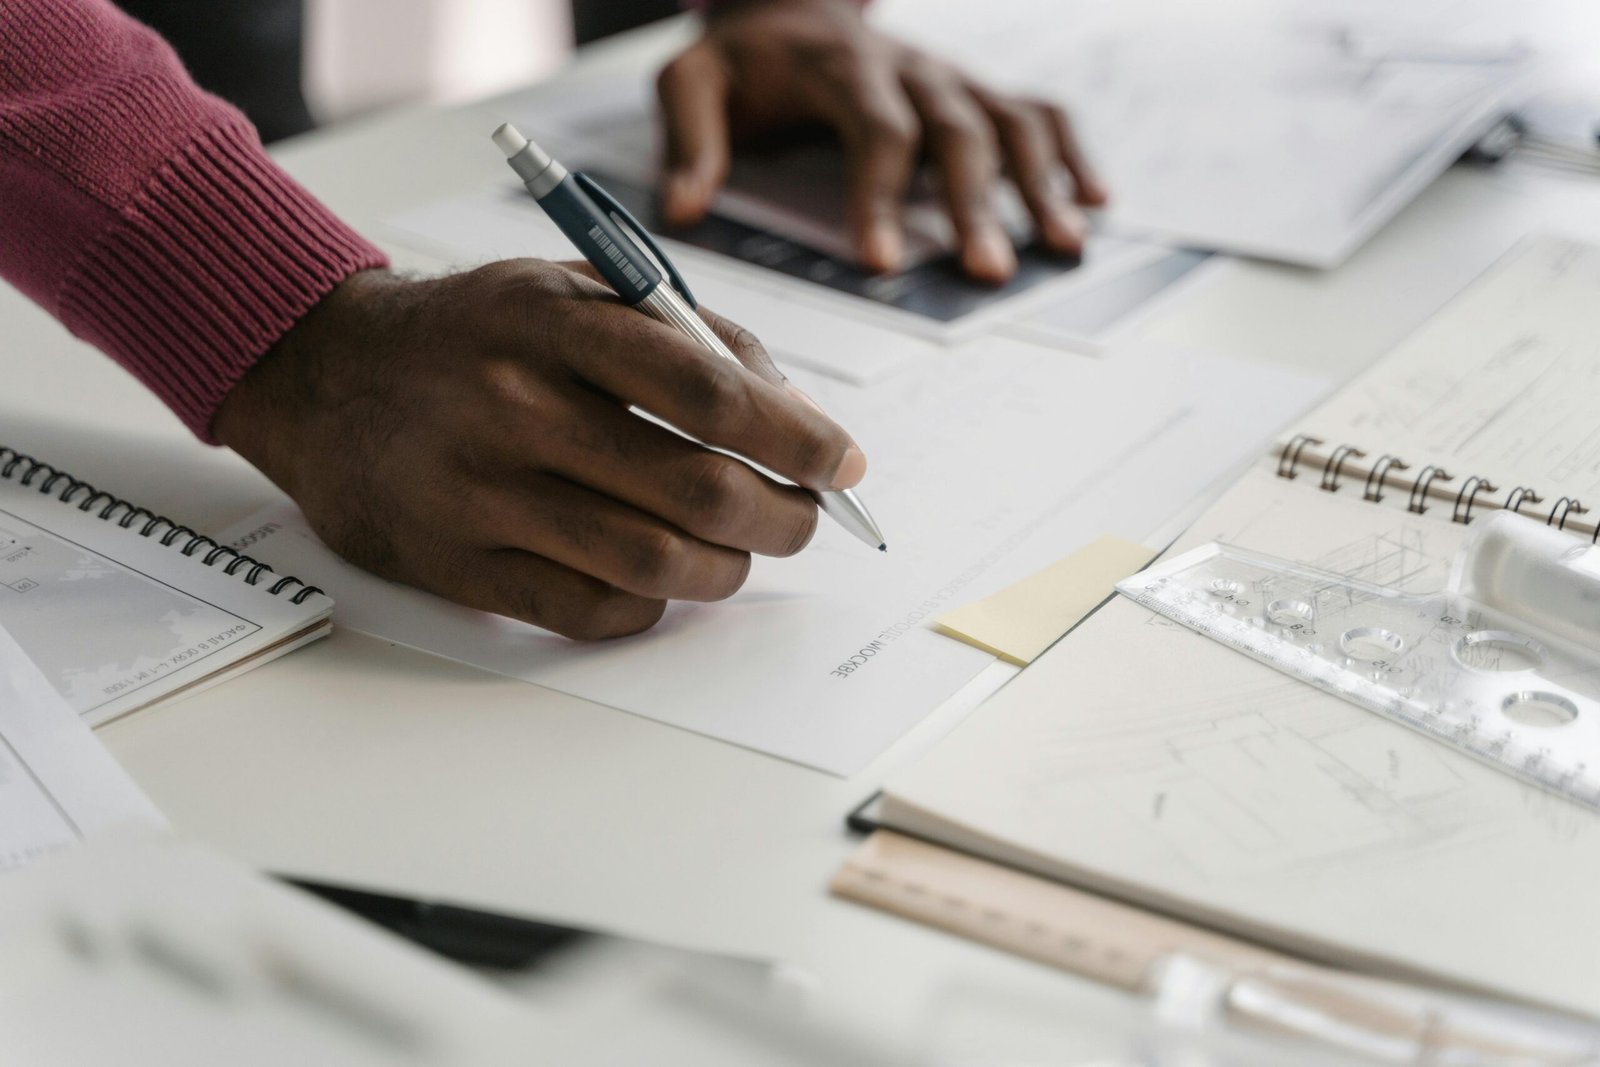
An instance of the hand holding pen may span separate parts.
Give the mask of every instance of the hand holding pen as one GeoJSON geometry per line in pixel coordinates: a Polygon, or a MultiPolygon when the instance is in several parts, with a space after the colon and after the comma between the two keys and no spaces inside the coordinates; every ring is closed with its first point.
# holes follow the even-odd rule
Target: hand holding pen
{"type": "Polygon", "coordinates": [[[411,280],[378,270],[359,272],[340,285],[231,390],[213,425],[217,434],[294,498],[323,542],[355,565],[472,607],[521,620],[570,637],[592,639],[635,633],[658,622],[669,600],[712,601],[734,594],[749,573],[752,554],[785,556],[803,549],[816,531],[819,510],[806,489],[847,488],[863,478],[867,461],[845,431],[788,389],[750,333],[708,313],[702,320],[754,373],[627,307],[587,268],[518,259],[436,279],[411,280]],[[778,475],[777,479],[636,414],[644,411],[711,445],[752,459],[778,475]]]}
{"type": "MultiPolygon", "coordinates": [[[[733,368],[742,366],[740,358],[700,317],[691,291],[664,252],[627,210],[584,174],[571,172],[508,123],[494,130],[493,139],[539,205],[612,288],[625,305],[667,326],[733,368]]],[[[837,475],[824,489],[808,484],[821,509],[860,541],[886,552],[884,537],[862,502],[850,489],[865,471],[865,458],[853,443],[837,475]]],[[[734,400],[738,389],[730,386],[729,397],[707,394],[703,399],[712,410],[734,400]]],[[[723,413],[713,410],[700,413],[700,420],[722,421],[723,413]]],[[[783,473],[757,454],[739,453],[783,473]]],[[[790,393],[815,408],[803,393],[790,387],[790,393]]],[[[671,422],[688,433],[695,432],[680,422],[671,422]]],[[[721,442],[700,438],[720,447],[721,442]]]]}

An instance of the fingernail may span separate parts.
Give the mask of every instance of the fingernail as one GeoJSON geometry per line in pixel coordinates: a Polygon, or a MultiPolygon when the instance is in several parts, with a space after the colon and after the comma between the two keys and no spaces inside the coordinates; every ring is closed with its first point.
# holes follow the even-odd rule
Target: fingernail
{"type": "Polygon", "coordinates": [[[888,272],[899,270],[903,257],[903,241],[898,227],[891,221],[881,219],[871,224],[863,240],[862,254],[865,265],[876,271],[888,272]]]}
{"type": "Polygon", "coordinates": [[[840,490],[851,488],[860,483],[864,477],[867,469],[867,462],[864,453],[856,446],[851,444],[831,481],[831,489],[840,490]]]}
{"type": "Polygon", "coordinates": [[[1045,236],[1048,243],[1057,250],[1076,253],[1081,251],[1089,230],[1087,220],[1081,212],[1064,205],[1057,205],[1046,215],[1045,236]]]}
{"type": "Polygon", "coordinates": [[[1109,191],[1103,183],[1096,177],[1085,177],[1078,183],[1077,198],[1079,202],[1087,206],[1103,206],[1109,201],[1109,191]]]}
{"type": "Polygon", "coordinates": [[[965,259],[969,273],[980,279],[998,284],[1008,280],[1015,272],[1017,265],[1016,254],[1009,238],[999,226],[985,226],[974,234],[968,246],[965,259]]]}
{"type": "MultiPolygon", "coordinates": [[[[836,490],[851,488],[863,479],[867,468],[866,458],[858,446],[851,444],[831,480],[830,487],[836,490]]],[[[784,388],[797,398],[821,414],[827,415],[817,402],[791,382],[785,381],[784,388]]]]}
{"type": "Polygon", "coordinates": [[[668,178],[664,208],[670,222],[677,224],[697,218],[701,210],[701,187],[695,176],[689,172],[677,172],[668,178]]]}

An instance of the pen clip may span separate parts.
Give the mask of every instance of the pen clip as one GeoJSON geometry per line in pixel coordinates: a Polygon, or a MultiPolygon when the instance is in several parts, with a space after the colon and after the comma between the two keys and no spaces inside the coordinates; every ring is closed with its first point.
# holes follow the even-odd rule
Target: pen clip
{"type": "Polygon", "coordinates": [[[613,216],[613,220],[629,231],[648,250],[673,287],[688,304],[691,309],[697,309],[698,305],[686,282],[673,264],[642,224],[620,203],[587,174],[582,172],[576,172],[571,175],[575,183],[604,209],[613,216]]]}

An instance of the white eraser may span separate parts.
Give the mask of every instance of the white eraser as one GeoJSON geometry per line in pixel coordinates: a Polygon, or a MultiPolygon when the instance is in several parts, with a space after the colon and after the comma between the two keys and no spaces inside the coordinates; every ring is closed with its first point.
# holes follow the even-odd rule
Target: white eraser
{"type": "Polygon", "coordinates": [[[509,123],[505,123],[498,127],[492,134],[492,138],[496,145],[503,151],[507,158],[514,156],[523,150],[528,144],[527,140],[516,127],[509,123]]]}

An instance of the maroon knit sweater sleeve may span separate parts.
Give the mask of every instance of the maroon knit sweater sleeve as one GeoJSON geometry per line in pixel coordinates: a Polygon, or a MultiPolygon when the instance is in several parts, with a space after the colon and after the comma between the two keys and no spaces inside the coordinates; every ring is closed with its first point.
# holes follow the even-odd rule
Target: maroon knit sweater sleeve
{"type": "Polygon", "coordinates": [[[243,373],[334,286],[357,270],[386,264],[383,254],[347,227],[266,158],[253,128],[237,110],[196,88],[165,41],[103,0],[0,0],[0,274],[84,339],[109,354],[164,400],[191,430],[208,441],[214,412],[243,373]]]}

